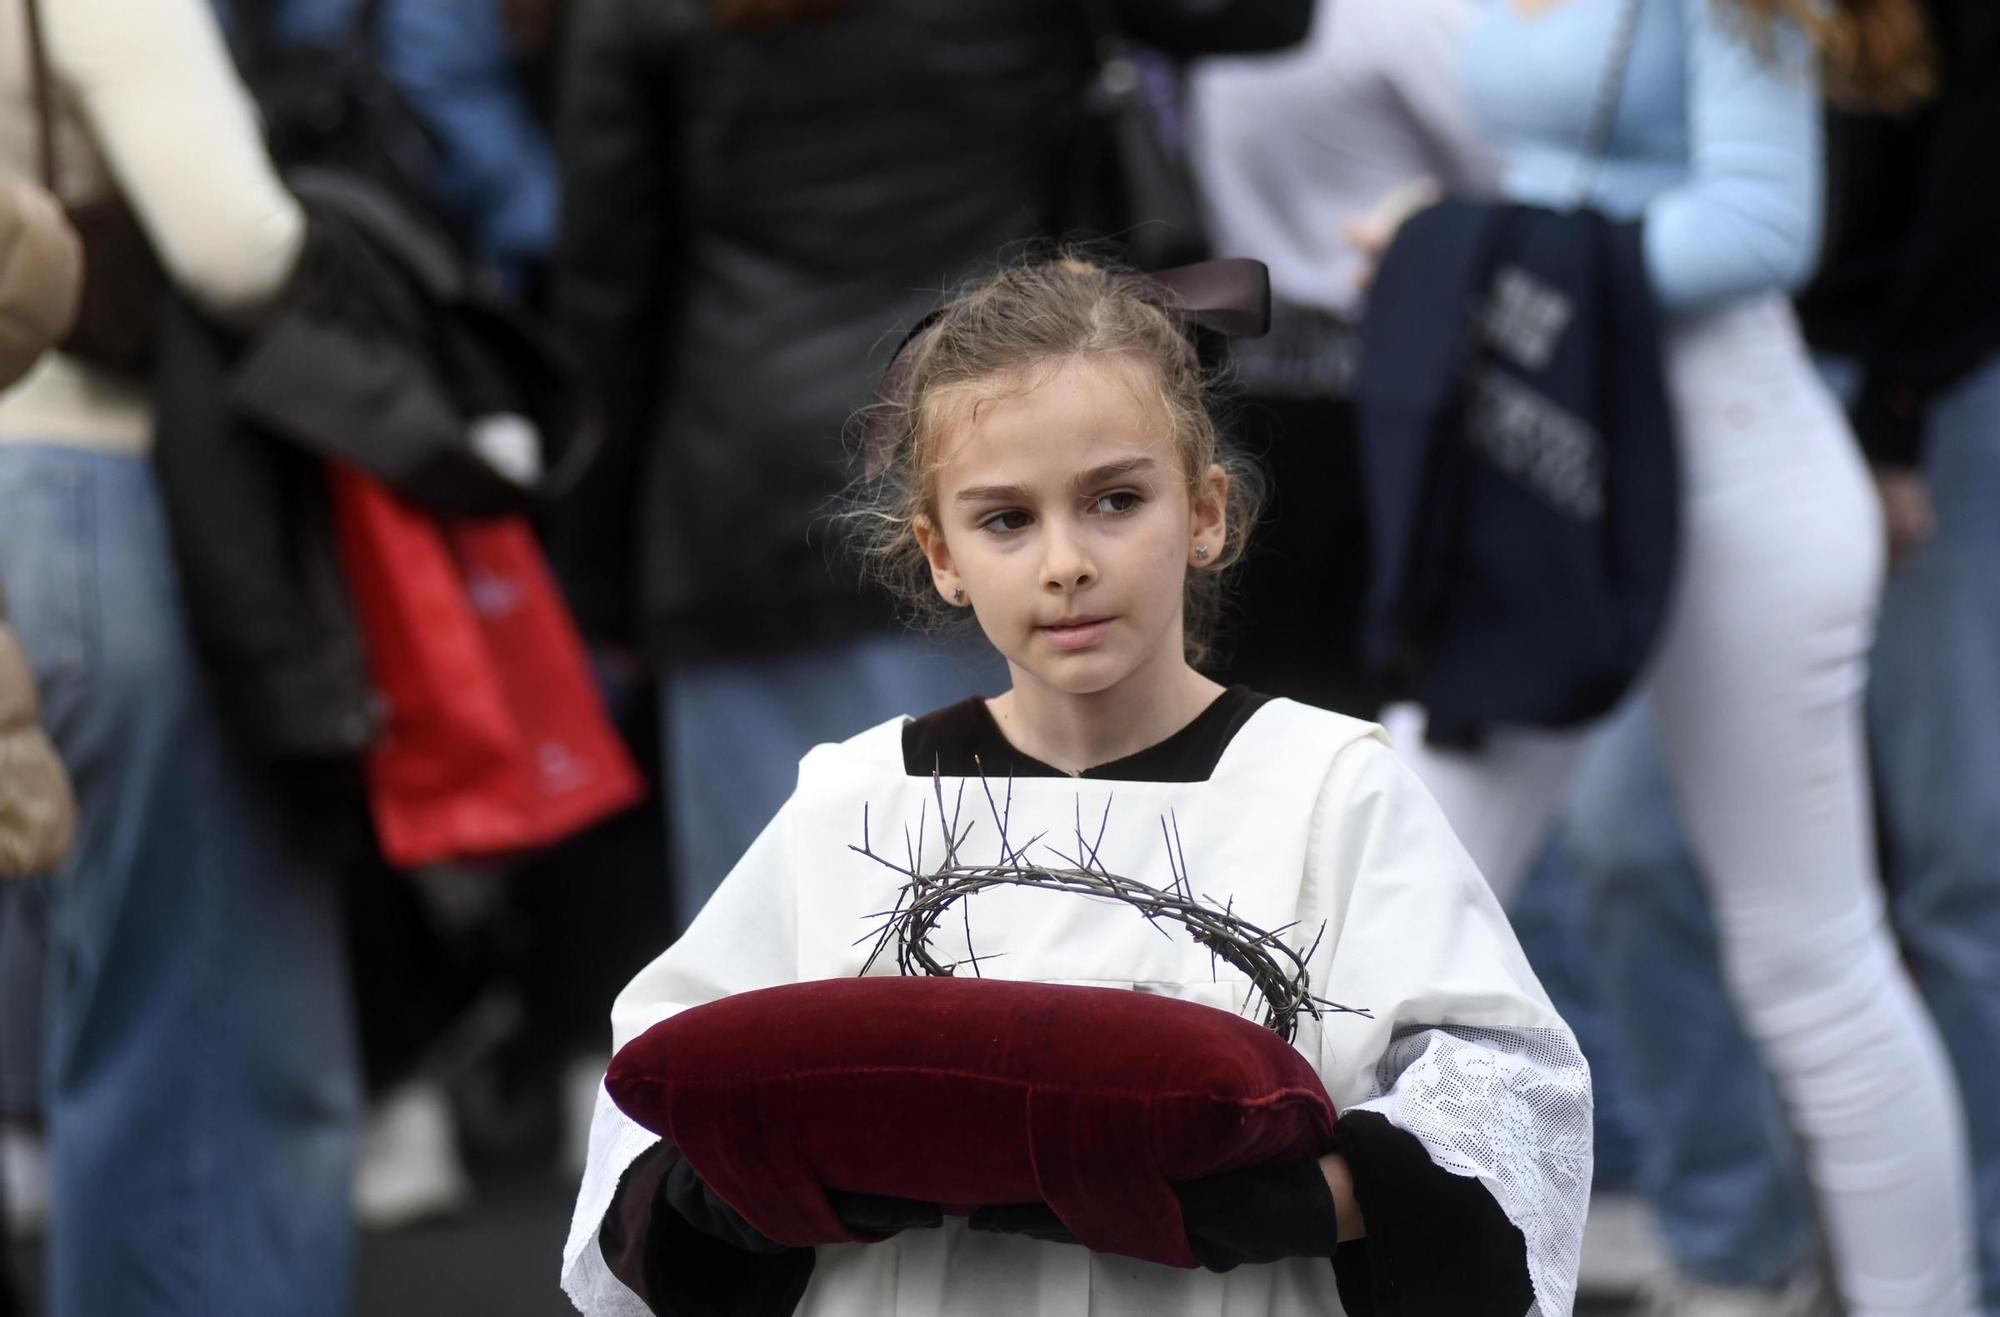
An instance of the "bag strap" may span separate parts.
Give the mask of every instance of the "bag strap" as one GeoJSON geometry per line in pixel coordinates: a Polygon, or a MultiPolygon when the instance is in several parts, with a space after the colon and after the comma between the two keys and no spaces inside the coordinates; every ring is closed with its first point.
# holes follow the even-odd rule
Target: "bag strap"
{"type": "Polygon", "coordinates": [[[1599,82],[1591,117],[1583,143],[1583,154],[1574,188],[1574,204],[1579,207],[1586,201],[1607,149],[1622,96],[1625,78],[1635,44],[1644,0],[1623,0],[1604,69],[1599,82]]]}
{"type": "Polygon", "coordinates": [[[38,168],[42,185],[53,195],[58,195],[56,179],[57,164],[53,122],[53,91],[43,34],[39,0],[24,0],[25,20],[31,81],[31,96],[37,121],[38,168]]]}

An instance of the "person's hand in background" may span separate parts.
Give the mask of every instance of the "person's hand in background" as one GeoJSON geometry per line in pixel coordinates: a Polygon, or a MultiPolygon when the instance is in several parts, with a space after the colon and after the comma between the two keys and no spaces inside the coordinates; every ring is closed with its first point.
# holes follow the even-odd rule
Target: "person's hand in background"
{"type": "Polygon", "coordinates": [[[1438,181],[1428,176],[1419,176],[1386,192],[1369,211],[1342,225],[1342,235],[1365,259],[1357,280],[1357,291],[1364,292],[1402,225],[1413,215],[1435,204],[1443,197],[1438,181]]]}
{"type": "Polygon", "coordinates": [[[1871,469],[1882,510],[1890,568],[1899,568],[1930,539],[1935,529],[1935,515],[1927,483],[1920,469],[1876,464],[1871,469]]]}

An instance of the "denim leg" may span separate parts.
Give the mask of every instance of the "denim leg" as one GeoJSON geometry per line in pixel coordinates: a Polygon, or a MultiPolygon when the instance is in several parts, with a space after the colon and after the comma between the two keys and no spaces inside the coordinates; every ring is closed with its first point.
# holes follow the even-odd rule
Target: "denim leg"
{"type": "Polygon", "coordinates": [[[286,843],[267,784],[225,741],[191,650],[150,465],[141,459],[0,445],[0,572],[43,691],[45,719],[77,786],[81,819],[75,850],[51,882],[44,1071],[53,1194],[47,1272],[49,1317],[332,1317],[344,1311],[351,1257],[348,1190],[360,1112],[336,876],[286,843]]]}
{"type": "Polygon", "coordinates": [[[684,928],[793,791],[799,759],[817,743],[842,740],[898,714],[921,714],[977,694],[997,695],[1009,686],[1006,665],[977,632],[967,630],[940,635],[877,632],[821,646],[736,660],[668,666],[662,673],[666,794],[677,928],[684,928]]]}
{"type": "Polygon", "coordinates": [[[0,881],[0,1123],[32,1124],[40,1118],[41,983],[45,967],[46,903],[41,878],[0,881]]]}
{"type": "Polygon", "coordinates": [[[2000,1317],[2000,587],[2000,358],[1995,358],[1932,409],[1926,464],[1936,512],[1935,538],[1889,579],[1874,660],[1868,703],[1885,837],[1890,856],[1891,914],[1916,981],[1940,1027],[1967,1101],[1968,1131],[1972,1143],[1984,1312],[2000,1317]]]}
{"type": "Polygon", "coordinates": [[[1560,824],[1506,911],[1525,953],[1558,1012],[1571,1028],[1591,1069],[1594,1131],[1594,1186],[1600,1190],[1638,1187],[1645,1120],[1635,1104],[1617,1025],[1605,1009],[1588,938],[1583,885],[1565,827],[1560,824]]]}
{"type": "Polygon", "coordinates": [[[1642,1130],[1640,1186],[1652,1202],[1676,1264],[1693,1277],[1721,1285],[1766,1285],[1786,1281],[1812,1257],[1811,1201],[1774,1090],[1723,983],[1713,919],[1676,812],[1657,736],[1643,704],[1635,704],[1617,717],[1588,753],[1565,823],[1571,855],[1587,890],[1587,923],[1605,1010],[1617,1025],[1619,1050],[1642,1130]]]}

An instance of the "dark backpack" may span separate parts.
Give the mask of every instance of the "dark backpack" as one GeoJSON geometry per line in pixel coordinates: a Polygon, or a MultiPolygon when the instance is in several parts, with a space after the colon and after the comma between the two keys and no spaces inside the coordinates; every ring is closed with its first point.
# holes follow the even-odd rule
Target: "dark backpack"
{"type": "Polygon", "coordinates": [[[1587,722],[1612,709],[1640,676],[1661,627],[1673,579],[1679,520],[1678,464],[1660,364],[1656,316],[1642,261],[1639,226],[1585,211],[1559,213],[1525,206],[1449,201],[1406,222],[1373,281],[1364,328],[1358,396],[1372,556],[1365,652],[1388,697],[1424,705],[1433,741],[1466,743],[1490,723],[1561,727],[1587,722]]]}

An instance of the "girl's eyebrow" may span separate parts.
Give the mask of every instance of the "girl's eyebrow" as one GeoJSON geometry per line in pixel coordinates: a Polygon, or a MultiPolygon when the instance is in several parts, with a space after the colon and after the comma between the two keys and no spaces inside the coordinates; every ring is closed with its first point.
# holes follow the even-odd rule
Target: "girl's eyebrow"
{"type": "Polygon", "coordinates": [[[1132,476],[1150,474],[1157,464],[1152,457],[1139,456],[1106,464],[1081,473],[1071,481],[1072,490],[1079,493],[1132,476]]]}
{"type": "MultiPolygon", "coordinates": [[[[1102,465],[1078,474],[1070,483],[1073,491],[1081,492],[1136,475],[1149,474],[1158,466],[1154,458],[1139,456],[1102,465]]],[[[1028,501],[1028,492],[1019,485],[985,485],[963,488],[955,494],[954,501],[961,504],[977,504],[1028,501]]]]}
{"type": "Polygon", "coordinates": [[[960,490],[954,495],[954,501],[961,504],[977,504],[1027,501],[1027,491],[1019,486],[1007,485],[970,486],[960,490]]]}

